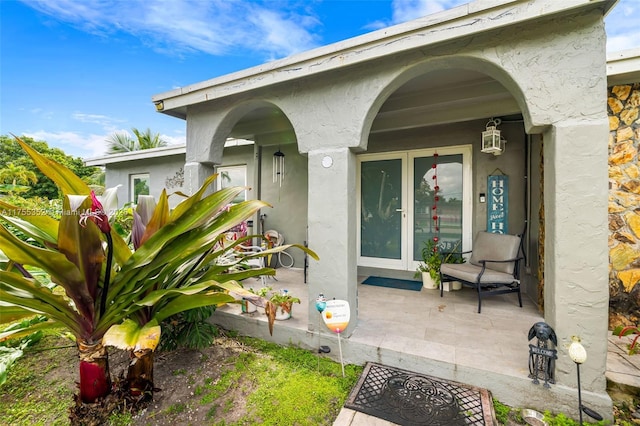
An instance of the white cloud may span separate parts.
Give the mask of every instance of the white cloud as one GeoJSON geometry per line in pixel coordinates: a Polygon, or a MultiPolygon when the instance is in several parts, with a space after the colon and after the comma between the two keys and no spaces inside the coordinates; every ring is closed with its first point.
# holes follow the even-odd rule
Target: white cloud
{"type": "Polygon", "coordinates": [[[387,21],[383,20],[374,21],[366,27],[373,30],[384,28],[388,26],[398,24],[416,19],[432,14],[453,8],[462,4],[468,3],[471,0],[393,0],[391,4],[391,19],[387,21]]]}
{"type": "Polygon", "coordinates": [[[176,55],[196,51],[216,55],[233,54],[235,50],[244,49],[261,53],[268,57],[282,57],[315,47],[319,41],[311,30],[320,24],[311,14],[292,11],[294,4],[277,2],[256,3],[247,1],[229,1],[175,0],[171,1],[147,0],[143,1],[71,0],[23,0],[31,7],[62,21],[69,23],[86,32],[103,35],[121,31],[138,37],[153,48],[166,53],[171,52],[176,55]]]}
{"type": "Polygon", "coordinates": [[[608,37],[606,47],[607,52],[615,52],[640,47],[640,30],[619,35],[615,36],[608,37]]]}
{"type": "Polygon", "coordinates": [[[170,145],[185,145],[186,143],[186,136],[182,135],[183,136],[170,136],[165,134],[161,134],[161,138],[166,141],[170,145]]]}
{"type": "Polygon", "coordinates": [[[607,51],[612,52],[640,47],[640,3],[636,0],[620,0],[618,4],[609,13],[605,19],[605,26],[607,33],[607,51]]]}
{"type": "Polygon", "coordinates": [[[105,115],[95,114],[89,114],[76,112],[72,114],[72,118],[77,121],[84,123],[97,124],[101,126],[106,129],[112,129],[115,127],[115,123],[122,123],[126,120],[119,119],[115,119],[111,117],[105,115]]]}
{"type": "Polygon", "coordinates": [[[39,131],[35,132],[26,132],[23,134],[36,140],[42,140],[47,142],[50,147],[57,147],[61,149],[68,155],[86,158],[104,155],[107,149],[107,144],[106,140],[109,134],[101,135],[97,135],[93,134],[86,136],[73,132],[54,132],[39,131]]]}
{"type": "Polygon", "coordinates": [[[393,0],[392,5],[392,20],[394,24],[405,22],[452,8],[461,4],[468,3],[468,0],[393,0]]]}

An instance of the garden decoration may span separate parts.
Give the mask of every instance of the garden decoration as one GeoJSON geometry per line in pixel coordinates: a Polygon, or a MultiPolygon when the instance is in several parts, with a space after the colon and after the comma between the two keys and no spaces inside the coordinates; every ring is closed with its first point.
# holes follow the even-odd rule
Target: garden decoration
{"type": "Polygon", "coordinates": [[[433,179],[433,200],[431,208],[431,219],[433,223],[432,227],[434,234],[430,239],[423,242],[424,246],[421,251],[423,262],[418,267],[414,278],[423,278],[424,287],[428,289],[436,289],[440,285],[439,276],[440,265],[442,262],[439,251],[439,233],[440,235],[438,202],[440,201],[437,167],[437,163],[439,155],[436,151],[433,155],[433,163],[431,167],[433,170],[432,181],[433,179]]]}
{"type": "Polygon", "coordinates": [[[581,342],[580,336],[571,336],[572,341],[568,348],[568,354],[572,361],[576,364],[577,372],[578,403],[579,415],[579,422],[580,426],[583,426],[583,412],[597,421],[602,421],[603,417],[598,413],[592,409],[582,404],[580,373],[580,365],[587,361],[587,354],[585,349],[581,342]]]}
{"type": "Polygon", "coordinates": [[[539,379],[544,379],[544,388],[550,388],[549,383],[555,384],[555,377],[554,370],[557,357],[557,350],[552,347],[557,347],[557,338],[554,330],[546,322],[538,322],[533,325],[529,331],[528,336],[530,342],[535,336],[537,339],[537,345],[529,344],[529,378],[532,378],[534,384],[539,384],[539,379]]]}
{"type": "MultiPolygon", "coordinates": [[[[320,293],[316,299],[315,306],[321,317],[322,317],[322,313],[326,307],[326,299],[323,293],[320,293]]],[[[318,353],[329,353],[330,349],[328,346],[320,345],[321,339],[320,340],[321,334],[320,324],[318,324],[318,334],[319,346],[318,353]]]]}
{"type": "Polygon", "coordinates": [[[348,326],[350,318],[350,311],[349,304],[346,300],[333,300],[326,301],[325,310],[321,313],[325,324],[331,331],[335,332],[338,336],[340,359],[342,370],[342,376],[345,377],[344,366],[341,344],[341,334],[348,326]]]}

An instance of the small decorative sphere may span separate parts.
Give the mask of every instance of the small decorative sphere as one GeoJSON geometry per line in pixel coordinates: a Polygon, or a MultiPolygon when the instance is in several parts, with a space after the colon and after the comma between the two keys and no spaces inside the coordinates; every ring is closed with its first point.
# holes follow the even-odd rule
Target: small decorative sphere
{"type": "Polygon", "coordinates": [[[568,350],[570,358],[577,364],[582,364],[586,362],[587,356],[586,350],[580,341],[580,338],[576,336],[572,336],[572,342],[569,346],[568,350]]]}

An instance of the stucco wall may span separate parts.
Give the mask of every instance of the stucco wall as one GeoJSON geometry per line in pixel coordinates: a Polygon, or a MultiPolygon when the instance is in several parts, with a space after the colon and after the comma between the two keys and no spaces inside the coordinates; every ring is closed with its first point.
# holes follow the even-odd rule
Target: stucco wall
{"type": "Polygon", "coordinates": [[[610,266],[609,270],[610,308],[609,328],[619,325],[637,325],[640,317],[640,236],[640,173],[638,151],[640,147],[640,83],[615,86],[608,88],[608,107],[610,128],[609,141],[609,230],[610,266]]]}
{"type": "MultiPolygon", "coordinates": [[[[183,190],[183,177],[184,155],[174,155],[165,157],[130,161],[119,163],[106,164],[106,180],[105,184],[107,188],[122,185],[118,190],[118,204],[120,208],[131,201],[131,195],[132,191],[130,183],[130,176],[133,174],[149,174],[150,182],[149,189],[151,194],[157,199],[165,187],[169,193],[183,190]]],[[[181,200],[176,196],[170,196],[170,205],[174,206],[181,200]]]]}
{"type": "MultiPolygon", "coordinates": [[[[299,154],[295,143],[279,146],[262,146],[261,189],[260,199],[271,204],[272,208],[263,209],[262,213],[267,215],[264,222],[265,230],[276,230],[284,236],[286,243],[303,244],[307,239],[307,208],[308,194],[314,195],[314,188],[308,189],[308,162],[307,157],[299,154]],[[286,171],[281,187],[272,180],[273,153],[279,150],[285,154],[285,163],[286,171]]],[[[294,267],[304,267],[304,254],[299,250],[287,250],[294,258],[294,267]]]]}

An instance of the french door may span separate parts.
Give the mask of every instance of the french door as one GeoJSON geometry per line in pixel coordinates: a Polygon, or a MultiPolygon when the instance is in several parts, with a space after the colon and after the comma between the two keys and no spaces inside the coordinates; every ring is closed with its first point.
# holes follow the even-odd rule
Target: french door
{"type": "Polygon", "coordinates": [[[471,145],[376,154],[362,154],[358,158],[358,265],[401,270],[415,270],[421,258],[421,250],[424,242],[438,235],[442,248],[449,250],[465,250],[470,247],[471,235],[472,200],[471,145]]]}

